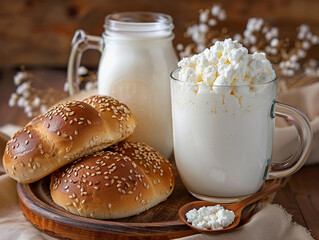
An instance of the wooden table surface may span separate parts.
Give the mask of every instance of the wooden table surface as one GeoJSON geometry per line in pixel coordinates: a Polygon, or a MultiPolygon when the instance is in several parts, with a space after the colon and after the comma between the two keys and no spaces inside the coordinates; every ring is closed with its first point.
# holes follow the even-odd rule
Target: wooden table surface
{"type": "MultiPolygon", "coordinates": [[[[293,221],[294,221],[310,230],[312,235],[315,239],[319,239],[319,164],[315,164],[315,165],[304,167],[291,177],[287,185],[278,192],[274,200],[274,203],[282,205],[292,216],[293,221]]],[[[25,125],[29,120],[24,113],[23,110],[17,107],[10,108],[8,105],[8,101],[10,94],[16,90],[12,80],[16,70],[12,69],[0,69],[0,111],[1,115],[0,120],[0,126],[10,123],[21,125],[25,125]]],[[[32,72],[46,81],[52,86],[62,90],[63,84],[65,82],[66,74],[66,69],[43,69],[33,69],[32,72]]]]}

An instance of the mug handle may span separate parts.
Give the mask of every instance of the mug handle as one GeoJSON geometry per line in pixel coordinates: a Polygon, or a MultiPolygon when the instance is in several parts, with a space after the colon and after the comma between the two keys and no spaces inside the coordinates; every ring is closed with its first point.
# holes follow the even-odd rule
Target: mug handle
{"type": "Polygon", "coordinates": [[[72,40],[72,47],[68,63],[67,76],[67,80],[69,87],[69,93],[71,96],[79,92],[79,85],[78,68],[79,68],[83,52],[88,49],[94,49],[99,50],[101,53],[104,47],[104,42],[102,37],[89,35],[84,31],[82,30],[77,30],[74,35],[73,39],[72,40]]]}
{"type": "Polygon", "coordinates": [[[272,107],[271,116],[273,118],[277,116],[283,118],[293,124],[297,130],[298,134],[299,143],[295,152],[292,156],[285,161],[281,162],[274,162],[270,163],[268,175],[265,179],[273,179],[286,177],[293,174],[297,171],[303,166],[307,159],[311,150],[312,132],[309,120],[303,112],[298,109],[294,107],[280,102],[275,101],[272,107]],[[276,111],[275,109],[276,104],[276,111]]]}

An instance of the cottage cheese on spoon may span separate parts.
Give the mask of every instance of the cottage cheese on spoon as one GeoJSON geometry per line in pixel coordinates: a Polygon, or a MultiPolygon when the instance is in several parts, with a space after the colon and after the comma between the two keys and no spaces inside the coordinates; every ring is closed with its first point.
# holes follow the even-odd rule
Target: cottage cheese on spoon
{"type": "Polygon", "coordinates": [[[233,211],[228,210],[223,207],[219,205],[214,205],[216,206],[209,206],[205,207],[205,206],[198,209],[193,209],[187,212],[186,214],[187,222],[191,223],[193,226],[202,229],[206,229],[219,230],[229,226],[232,224],[235,218],[235,215],[233,211]]]}

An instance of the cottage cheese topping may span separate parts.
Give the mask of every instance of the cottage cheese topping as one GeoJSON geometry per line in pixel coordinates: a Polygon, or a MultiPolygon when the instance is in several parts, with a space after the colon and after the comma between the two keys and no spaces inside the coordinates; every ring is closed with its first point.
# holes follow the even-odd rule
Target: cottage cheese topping
{"type": "Polygon", "coordinates": [[[191,210],[186,213],[187,222],[191,223],[194,227],[195,227],[203,229],[207,229],[218,230],[227,227],[232,224],[235,218],[235,216],[234,212],[223,208],[223,207],[219,205],[214,206],[202,207],[198,210],[194,209],[191,210]]]}
{"type": "Polygon", "coordinates": [[[179,74],[179,79],[183,81],[195,84],[210,85],[224,85],[228,86],[249,85],[259,84],[271,81],[277,76],[270,63],[266,58],[265,53],[259,53],[249,54],[247,49],[237,42],[227,38],[225,41],[217,41],[210,49],[206,49],[201,53],[188,58],[183,58],[177,65],[182,68],[179,74]]]}

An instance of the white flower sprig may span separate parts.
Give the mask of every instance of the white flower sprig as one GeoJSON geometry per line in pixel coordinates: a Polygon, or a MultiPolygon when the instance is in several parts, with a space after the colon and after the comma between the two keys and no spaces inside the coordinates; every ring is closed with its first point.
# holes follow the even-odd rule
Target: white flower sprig
{"type": "Polygon", "coordinates": [[[24,111],[29,118],[31,118],[35,116],[43,113],[47,111],[49,107],[53,106],[56,103],[62,98],[67,96],[66,94],[58,90],[51,87],[47,86],[43,80],[32,74],[24,70],[21,70],[13,77],[14,83],[17,87],[16,92],[12,93],[9,99],[8,106],[12,107],[16,106],[24,109],[24,111]],[[42,85],[39,89],[34,86],[35,84],[42,85]]]}
{"type": "MultiPolygon", "coordinates": [[[[80,89],[82,89],[86,91],[97,89],[97,78],[96,73],[90,70],[83,66],[80,66],[78,69],[79,81],[80,89]]],[[[69,88],[67,80],[64,85],[64,91],[67,92],[69,91],[69,88]]]]}
{"type": "Polygon", "coordinates": [[[196,53],[202,52],[206,47],[211,45],[220,39],[219,35],[223,36],[228,30],[225,28],[220,32],[216,30],[212,35],[212,29],[217,26],[219,22],[225,21],[227,17],[226,12],[221,6],[216,4],[210,8],[203,10],[199,10],[199,19],[198,23],[192,24],[187,26],[186,32],[184,36],[191,39],[194,42],[185,46],[181,43],[177,45],[177,49],[179,53],[180,58],[186,57],[196,53]]]}

